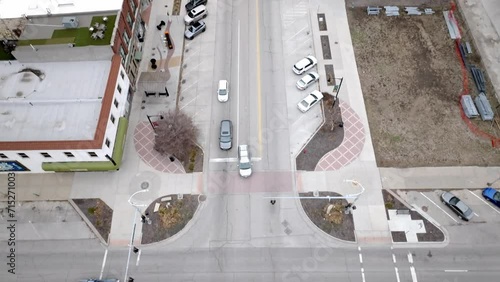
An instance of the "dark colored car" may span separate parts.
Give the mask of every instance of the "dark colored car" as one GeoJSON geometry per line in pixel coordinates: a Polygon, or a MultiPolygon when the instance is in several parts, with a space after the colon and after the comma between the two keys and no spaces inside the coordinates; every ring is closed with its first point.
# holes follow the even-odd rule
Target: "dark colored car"
{"type": "Polygon", "coordinates": [[[498,207],[500,207],[500,192],[490,187],[488,187],[484,189],[482,193],[483,197],[487,200],[490,201],[498,207]]]}
{"type": "Polygon", "coordinates": [[[453,194],[449,192],[444,192],[441,196],[441,198],[442,202],[452,209],[460,218],[466,221],[469,221],[473,216],[473,212],[471,208],[466,205],[466,204],[453,194]]]}
{"type": "Polygon", "coordinates": [[[206,5],[207,1],[208,0],[189,0],[187,4],[185,5],[186,11],[189,11],[196,7],[200,5],[206,5]]]}
{"type": "Polygon", "coordinates": [[[205,22],[200,20],[200,21],[193,23],[185,32],[185,38],[190,40],[192,39],[206,30],[206,26],[205,22]]]}

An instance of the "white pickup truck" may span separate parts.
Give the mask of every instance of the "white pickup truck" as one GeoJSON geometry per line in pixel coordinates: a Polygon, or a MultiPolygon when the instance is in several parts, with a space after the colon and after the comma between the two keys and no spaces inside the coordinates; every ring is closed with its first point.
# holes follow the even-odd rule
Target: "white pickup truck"
{"type": "Polygon", "coordinates": [[[248,149],[248,145],[239,145],[238,148],[238,163],[240,176],[245,177],[249,177],[252,173],[252,166],[250,154],[248,149]]]}

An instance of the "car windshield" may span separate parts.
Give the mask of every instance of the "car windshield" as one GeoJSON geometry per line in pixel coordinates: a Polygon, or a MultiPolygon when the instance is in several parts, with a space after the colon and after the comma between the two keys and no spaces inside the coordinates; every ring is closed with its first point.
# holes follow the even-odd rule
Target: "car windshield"
{"type": "Polygon", "coordinates": [[[247,169],[251,168],[251,166],[249,162],[244,162],[246,163],[240,163],[240,169],[247,169]]]}
{"type": "Polygon", "coordinates": [[[194,18],[195,14],[192,12],[195,10],[191,10],[188,14],[188,15],[190,18],[194,18]]]}
{"type": "Polygon", "coordinates": [[[495,193],[492,198],[492,199],[496,201],[500,201],[500,192],[495,192],[495,193]]]}
{"type": "Polygon", "coordinates": [[[302,106],[306,108],[309,107],[309,103],[303,100],[302,99],[301,104],[302,106]]]}
{"type": "Polygon", "coordinates": [[[226,90],[224,89],[220,89],[219,92],[220,95],[226,95],[226,90]]]}
{"type": "Polygon", "coordinates": [[[456,197],[452,197],[449,202],[450,204],[456,206],[459,201],[460,203],[460,200],[456,197]]]}

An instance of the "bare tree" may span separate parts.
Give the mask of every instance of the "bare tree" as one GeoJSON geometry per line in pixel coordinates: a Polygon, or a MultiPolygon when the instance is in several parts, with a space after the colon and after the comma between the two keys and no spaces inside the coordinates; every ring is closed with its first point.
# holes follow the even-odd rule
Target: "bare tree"
{"type": "Polygon", "coordinates": [[[163,155],[174,156],[180,160],[187,160],[189,153],[196,144],[199,131],[195,126],[191,117],[179,110],[172,110],[163,115],[163,119],[158,120],[158,125],[156,128],[155,144],[154,149],[163,155]]]}

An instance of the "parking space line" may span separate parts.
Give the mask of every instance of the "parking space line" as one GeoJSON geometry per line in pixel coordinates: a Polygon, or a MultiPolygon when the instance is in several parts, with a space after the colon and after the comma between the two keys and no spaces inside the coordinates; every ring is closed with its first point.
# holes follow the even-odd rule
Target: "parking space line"
{"type": "Polygon", "coordinates": [[[499,211],[489,203],[485,200],[478,196],[474,193],[472,191],[468,190],[469,192],[484,203],[492,209],[497,213],[500,214],[500,211],[499,211]]]}
{"type": "Polygon", "coordinates": [[[304,27],[297,32],[292,36],[289,38],[284,41],[286,41],[290,40],[295,37],[299,34],[305,29],[309,27],[310,26],[306,26],[304,27]]]}
{"type": "Polygon", "coordinates": [[[459,222],[455,219],[455,218],[450,215],[440,207],[433,201],[422,193],[422,192],[419,193],[429,201],[432,203],[444,213],[454,221],[457,223],[459,222]]]}
{"type": "Polygon", "coordinates": [[[184,92],[194,86],[198,84],[198,83],[197,81],[192,83],[186,87],[181,89],[181,92],[184,92]]]}
{"type": "Polygon", "coordinates": [[[312,41],[310,37],[308,39],[301,44],[299,44],[299,46],[290,52],[290,55],[292,55],[296,53],[297,51],[298,50],[304,46],[305,45],[310,44],[311,40],[312,41]]]}

